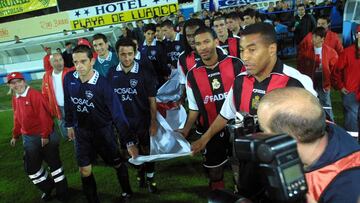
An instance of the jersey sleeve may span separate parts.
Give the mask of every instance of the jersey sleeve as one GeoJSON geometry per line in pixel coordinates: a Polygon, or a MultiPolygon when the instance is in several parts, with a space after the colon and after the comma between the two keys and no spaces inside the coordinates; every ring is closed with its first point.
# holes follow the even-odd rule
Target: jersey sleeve
{"type": "Polygon", "coordinates": [[[191,87],[190,88],[190,84],[187,84],[186,87],[186,92],[188,100],[189,108],[190,110],[197,111],[199,110],[197,105],[196,102],[194,95],[194,94],[191,87]]]}
{"type": "Polygon", "coordinates": [[[20,123],[18,118],[17,117],[16,100],[15,96],[14,95],[12,99],[12,103],[14,114],[14,119],[13,117],[14,122],[14,126],[12,131],[13,137],[13,138],[18,139],[21,134],[21,123],[20,123]]]}
{"type": "Polygon", "coordinates": [[[69,89],[70,87],[70,77],[72,77],[72,71],[65,76],[63,86],[64,84],[64,102],[65,120],[65,127],[73,127],[75,126],[74,119],[74,115],[75,113],[72,106],[71,101],[69,89]]]}
{"type": "Polygon", "coordinates": [[[232,87],[229,91],[227,96],[224,102],[220,111],[220,115],[224,118],[228,120],[235,118],[236,114],[236,110],[234,102],[233,88],[232,87]]]}
{"type": "Polygon", "coordinates": [[[186,83],[186,77],[183,71],[183,68],[180,62],[180,56],[179,59],[177,63],[177,70],[179,74],[179,83],[183,85],[187,84],[186,83]]]}

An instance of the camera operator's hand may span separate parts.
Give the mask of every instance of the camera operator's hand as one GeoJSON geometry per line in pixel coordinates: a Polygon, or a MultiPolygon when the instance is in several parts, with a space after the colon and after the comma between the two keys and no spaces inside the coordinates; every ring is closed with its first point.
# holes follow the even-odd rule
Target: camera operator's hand
{"type": "Polygon", "coordinates": [[[208,138],[207,140],[207,137],[203,135],[201,138],[196,141],[192,143],[191,147],[192,153],[192,155],[194,155],[204,149],[209,140],[208,138]]]}

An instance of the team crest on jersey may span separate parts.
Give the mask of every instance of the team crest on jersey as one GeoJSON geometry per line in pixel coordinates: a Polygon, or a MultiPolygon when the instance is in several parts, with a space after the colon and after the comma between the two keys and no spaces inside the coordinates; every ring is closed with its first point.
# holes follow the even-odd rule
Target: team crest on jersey
{"type": "Polygon", "coordinates": [[[255,96],[252,100],[252,105],[251,103],[252,109],[257,109],[260,101],[260,96],[256,95],[258,96],[255,96]]]}
{"type": "Polygon", "coordinates": [[[135,88],[138,82],[136,79],[131,79],[130,82],[130,86],[133,88],[135,88]]]}
{"type": "Polygon", "coordinates": [[[86,91],[85,92],[86,97],[88,100],[92,99],[93,95],[94,96],[92,92],[89,90],[88,90],[86,91]]]}
{"type": "Polygon", "coordinates": [[[212,88],[215,89],[219,89],[221,85],[219,81],[218,82],[218,78],[217,80],[216,78],[212,80],[212,88]]]}
{"type": "Polygon", "coordinates": [[[155,56],[156,54],[156,50],[151,50],[150,52],[152,56],[155,56]]]}
{"type": "Polygon", "coordinates": [[[180,51],[181,47],[180,45],[175,45],[175,49],[178,53],[180,51]]]}

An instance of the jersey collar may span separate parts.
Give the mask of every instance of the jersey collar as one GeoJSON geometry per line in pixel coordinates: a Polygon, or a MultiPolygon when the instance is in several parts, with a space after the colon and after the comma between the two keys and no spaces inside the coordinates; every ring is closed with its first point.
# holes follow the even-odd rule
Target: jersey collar
{"type": "Polygon", "coordinates": [[[25,90],[22,94],[17,94],[16,92],[16,98],[22,97],[26,97],[29,90],[30,86],[27,86],[25,90]]]}
{"type": "MultiPolygon", "coordinates": [[[[156,41],[157,41],[154,37],[154,39],[150,45],[151,46],[156,46],[156,41]]],[[[146,42],[144,39],[143,46],[148,46],[146,43],[146,42]]]]}
{"type": "Polygon", "coordinates": [[[109,51],[108,55],[105,59],[101,58],[100,57],[99,55],[97,58],[97,59],[101,65],[103,63],[106,61],[111,61],[112,57],[112,53],[113,52],[109,51]]]}
{"type": "MultiPolygon", "coordinates": [[[[218,62],[220,62],[227,58],[227,56],[224,52],[224,50],[218,47],[217,46],[216,51],[218,55],[218,62]]],[[[201,57],[198,62],[197,61],[196,66],[197,68],[206,66],[201,59],[201,57]]]]}
{"type": "MultiPolygon", "coordinates": [[[[97,82],[99,78],[99,74],[98,71],[94,70],[93,69],[94,73],[92,77],[87,83],[95,85],[97,82]]],[[[77,71],[76,70],[73,74],[74,77],[78,79],[79,79],[79,75],[77,71]]]]}
{"type": "MultiPolygon", "coordinates": [[[[130,71],[132,73],[138,73],[139,69],[139,64],[138,62],[134,60],[134,64],[130,71]]],[[[122,68],[121,61],[116,68],[116,71],[123,71],[122,68]]]]}
{"type": "MultiPolygon", "coordinates": [[[[283,75],[284,74],[283,69],[284,69],[284,65],[281,60],[277,59],[277,60],[272,71],[271,71],[270,75],[273,74],[279,74],[283,75]]],[[[250,77],[252,76],[248,74],[247,71],[243,71],[245,72],[242,72],[238,75],[248,75],[246,76],[250,77]]]]}

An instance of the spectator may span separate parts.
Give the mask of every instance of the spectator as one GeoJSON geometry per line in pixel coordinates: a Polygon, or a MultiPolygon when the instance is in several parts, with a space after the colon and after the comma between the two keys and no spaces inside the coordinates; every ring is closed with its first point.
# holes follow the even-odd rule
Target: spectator
{"type": "Polygon", "coordinates": [[[324,39],[326,34],[326,30],[322,27],[317,27],[312,34],[312,45],[300,50],[298,56],[298,70],[304,74],[308,75],[312,79],[314,84],[314,88],[318,94],[318,97],[326,112],[328,120],[334,121],[334,116],[333,114],[330,96],[331,82],[334,76],[333,72],[338,59],[338,56],[334,49],[324,44],[324,39]]]}
{"type": "Polygon", "coordinates": [[[51,49],[51,47],[45,47],[44,50],[46,53],[46,54],[43,59],[43,66],[45,71],[52,71],[53,68],[52,67],[50,63],[51,49]]]}
{"type": "MultiPolygon", "coordinates": [[[[330,18],[326,16],[320,16],[317,20],[317,27],[322,27],[326,30],[325,41],[324,39],[324,44],[327,45],[335,50],[339,56],[342,53],[343,49],[342,43],[341,43],[337,33],[332,32],[329,27],[330,25],[330,18]]],[[[312,32],[306,35],[306,36],[299,45],[299,50],[304,49],[301,47],[307,46],[311,46],[312,34],[312,32]]]]}
{"type": "Polygon", "coordinates": [[[360,104],[360,41],[360,25],[357,27],[355,43],[345,49],[343,53],[340,55],[338,63],[334,72],[335,77],[335,87],[341,91],[342,97],[342,101],[344,109],[344,126],[347,131],[354,131],[352,132],[360,131],[357,124],[360,120],[359,119],[356,123],[358,111],[360,104]],[[356,94],[358,94],[358,98],[356,100],[356,94]]]}
{"type": "Polygon", "coordinates": [[[291,31],[294,32],[294,36],[296,45],[298,45],[308,33],[312,31],[315,27],[315,19],[310,15],[306,13],[304,4],[300,4],[297,8],[297,16],[296,14],[294,21],[291,23],[290,28],[291,26],[291,31]]]}
{"type": "Polygon", "coordinates": [[[256,22],[256,11],[250,8],[249,8],[245,10],[243,14],[244,23],[245,27],[249,25],[257,23],[256,22]]]}
{"type": "Polygon", "coordinates": [[[65,45],[65,49],[63,53],[62,52],[62,56],[64,60],[64,65],[65,67],[69,67],[69,68],[74,66],[72,57],[73,49],[73,43],[71,42],[66,42],[65,45]]]}
{"type": "Polygon", "coordinates": [[[225,16],[225,17],[227,28],[227,29],[231,31],[233,36],[240,36],[241,34],[240,19],[239,15],[235,12],[232,12],[225,16]]]}
{"type": "Polygon", "coordinates": [[[308,202],[352,202],[354,203],[359,201],[359,197],[360,179],[360,147],[352,137],[343,129],[333,124],[326,122],[324,112],[316,97],[312,96],[308,91],[298,88],[293,87],[274,90],[264,96],[259,104],[258,113],[259,123],[264,132],[273,134],[286,133],[291,136],[296,140],[298,154],[304,166],[308,189],[308,202]]]}

